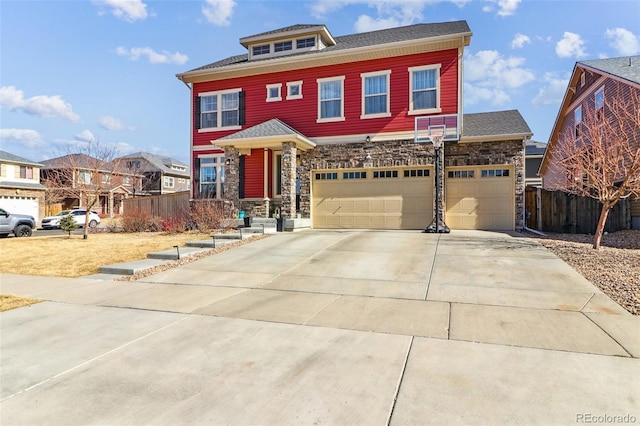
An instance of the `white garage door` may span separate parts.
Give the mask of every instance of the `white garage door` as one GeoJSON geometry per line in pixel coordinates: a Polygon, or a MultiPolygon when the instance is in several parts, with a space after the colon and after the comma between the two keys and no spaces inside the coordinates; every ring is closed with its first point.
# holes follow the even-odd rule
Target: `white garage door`
{"type": "Polygon", "coordinates": [[[7,196],[0,196],[0,207],[12,213],[31,215],[37,220],[39,220],[38,213],[38,202],[37,198],[31,197],[7,196]]]}
{"type": "Polygon", "coordinates": [[[457,167],[446,168],[445,192],[446,208],[445,222],[452,229],[512,230],[515,226],[515,180],[513,167],[505,165],[497,166],[457,167]]]}
{"type": "Polygon", "coordinates": [[[429,225],[433,216],[433,171],[431,166],[414,167],[320,170],[312,171],[312,219],[314,228],[373,229],[423,229],[429,225]]]}

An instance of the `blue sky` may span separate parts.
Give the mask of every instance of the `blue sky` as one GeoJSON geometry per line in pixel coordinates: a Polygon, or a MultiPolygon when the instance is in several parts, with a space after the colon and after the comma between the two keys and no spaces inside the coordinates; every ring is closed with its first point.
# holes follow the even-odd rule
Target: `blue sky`
{"type": "Polygon", "coordinates": [[[0,0],[0,149],[37,162],[73,151],[92,140],[103,146],[116,146],[120,155],[141,151],[151,152],[189,162],[189,90],[174,75],[246,51],[238,42],[243,37],[295,24],[323,23],[336,36],[417,23],[466,20],[473,32],[470,45],[465,51],[465,77],[464,106],[465,113],[518,109],[534,132],[533,140],[547,141],[575,61],[640,54],[640,1],[444,0],[305,0],[301,1],[249,0],[163,1],[131,0],[72,0],[62,1],[0,0]]]}

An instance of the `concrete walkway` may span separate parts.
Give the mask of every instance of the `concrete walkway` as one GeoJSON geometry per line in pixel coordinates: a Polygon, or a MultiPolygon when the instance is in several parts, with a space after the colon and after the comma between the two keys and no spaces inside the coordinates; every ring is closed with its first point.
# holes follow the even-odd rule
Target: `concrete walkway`
{"type": "Polygon", "coordinates": [[[631,416],[640,423],[640,317],[632,316],[542,246],[518,234],[466,231],[439,234],[399,231],[311,231],[276,235],[134,282],[123,282],[93,278],[70,279],[0,274],[0,293],[37,297],[48,301],[0,314],[0,408],[1,424],[349,424],[576,424],[604,416],[631,416]]]}

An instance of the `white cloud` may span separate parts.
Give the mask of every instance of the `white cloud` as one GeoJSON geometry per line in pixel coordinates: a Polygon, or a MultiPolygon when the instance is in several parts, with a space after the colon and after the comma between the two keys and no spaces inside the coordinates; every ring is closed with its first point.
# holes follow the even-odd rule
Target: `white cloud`
{"type": "Polygon", "coordinates": [[[571,32],[564,32],[563,37],[556,45],[556,54],[561,58],[571,58],[569,57],[579,58],[587,56],[585,49],[585,43],[579,35],[571,32]]]}
{"type": "Polygon", "coordinates": [[[135,61],[139,60],[141,56],[146,56],[151,64],[183,64],[187,62],[188,56],[178,52],[172,53],[165,51],[161,53],[155,52],[152,48],[146,47],[136,47],[129,49],[122,47],[116,48],[116,53],[120,56],[127,56],[130,60],[135,61]]]}
{"type": "Polygon", "coordinates": [[[423,21],[423,13],[426,7],[438,3],[452,3],[460,7],[463,6],[471,0],[355,0],[316,0],[310,5],[311,15],[318,19],[326,19],[326,15],[352,5],[364,5],[376,11],[375,16],[366,14],[360,15],[354,25],[357,32],[363,32],[400,26],[401,25],[408,25],[423,21]]]}
{"type": "Polygon", "coordinates": [[[612,39],[610,46],[615,49],[618,54],[622,56],[626,56],[637,55],[640,51],[640,41],[637,36],[630,31],[624,28],[616,28],[612,29],[607,29],[605,33],[606,38],[612,39]]]}
{"type": "Polygon", "coordinates": [[[484,0],[493,4],[490,4],[485,4],[482,9],[485,12],[493,12],[494,8],[493,3],[497,5],[498,9],[497,14],[500,16],[508,16],[513,15],[520,4],[521,0],[484,0]]]}
{"type": "Polygon", "coordinates": [[[569,81],[569,76],[561,77],[554,73],[547,72],[544,77],[544,86],[539,89],[537,94],[532,101],[532,105],[558,105],[561,103],[567,88],[569,81]]]}
{"type": "Polygon", "coordinates": [[[74,140],[82,142],[91,142],[95,141],[95,137],[92,132],[88,130],[84,130],[74,136],[74,140]]]}
{"type": "Polygon", "coordinates": [[[218,26],[226,26],[230,25],[230,21],[233,14],[233,10],[237,3],[233,0],[205,0],[205,4],[202,7],[202,12],[209,23],[218,26]]]}
{"type": "Polygon", "coordinates": [[[127,126],[120,119],[111,116],[105,115],[106,116],[101,116],[98,122],[99,126],[107,130],[135,130],[133,127],[127,126]]]}
{"type": "Polygon", "coordinates": [[[147,18],[148,14],[146,8],[146,4],[140,0],[92,0],[93,4],[101,8],[99,13],[103,14],[107,12],[102,11],[102,7],[110,8],[113,15],[128,22],[133,22],[137,20],[143,20],[147,18]]]}
{"type": "Polygon", "coordinates": [[[40,95],[25,99],[23,91],[17,89],[13,86],[4,86],[0,88],[0,106],[4,107],[10,110],[21,110],[28,114],[44,117],[55,117],[64,119],[73,122],[80,122],[80,117],[73,112],[71,105],[63,100],[59,95],[51,96],[40,95]]]}
{"type": "Polygon", "coordinates": [[[0,138],[3,146],[7,143],[12,143],[24,147],[33,149],[42,147],[45,145],[39,132],[29,129],[17,129],[9,128],[7,129],[0,129],[0,138]]]}
{"type": "Polygon", "coordinates": [[[533,72],[523,67],[525,60],[519,57],[504,57],[497,51],[490,51],[480,51],[476,54],[469,53],[465,55],[464,71],[465,75],[465,104],[472,105],[481,101],[488,101],[495,105],[504,104],[511,100],[508,93],[536,79],[533,72]]]}
{"type": "Polygon", "coordinates": [[[514,49],[518,49],[524,47],[524,45],[528,43],[530,44],[531,42],[531,38],[523,34],[517,33],[511,43],[511,48],[514,49]]]}

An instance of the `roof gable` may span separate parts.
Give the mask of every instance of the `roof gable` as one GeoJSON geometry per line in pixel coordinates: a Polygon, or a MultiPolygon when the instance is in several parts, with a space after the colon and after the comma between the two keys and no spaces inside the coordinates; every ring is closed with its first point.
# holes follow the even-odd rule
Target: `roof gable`
{"type": "Polygon", "coordinates": [[[628,81],[640,84],[640,56],[628,56],[626,57],[610,58],[594,60],[590,60],[578,62],[578,66],[584,67],[599,71],[603,73],[618,77],[628,81]]]}

